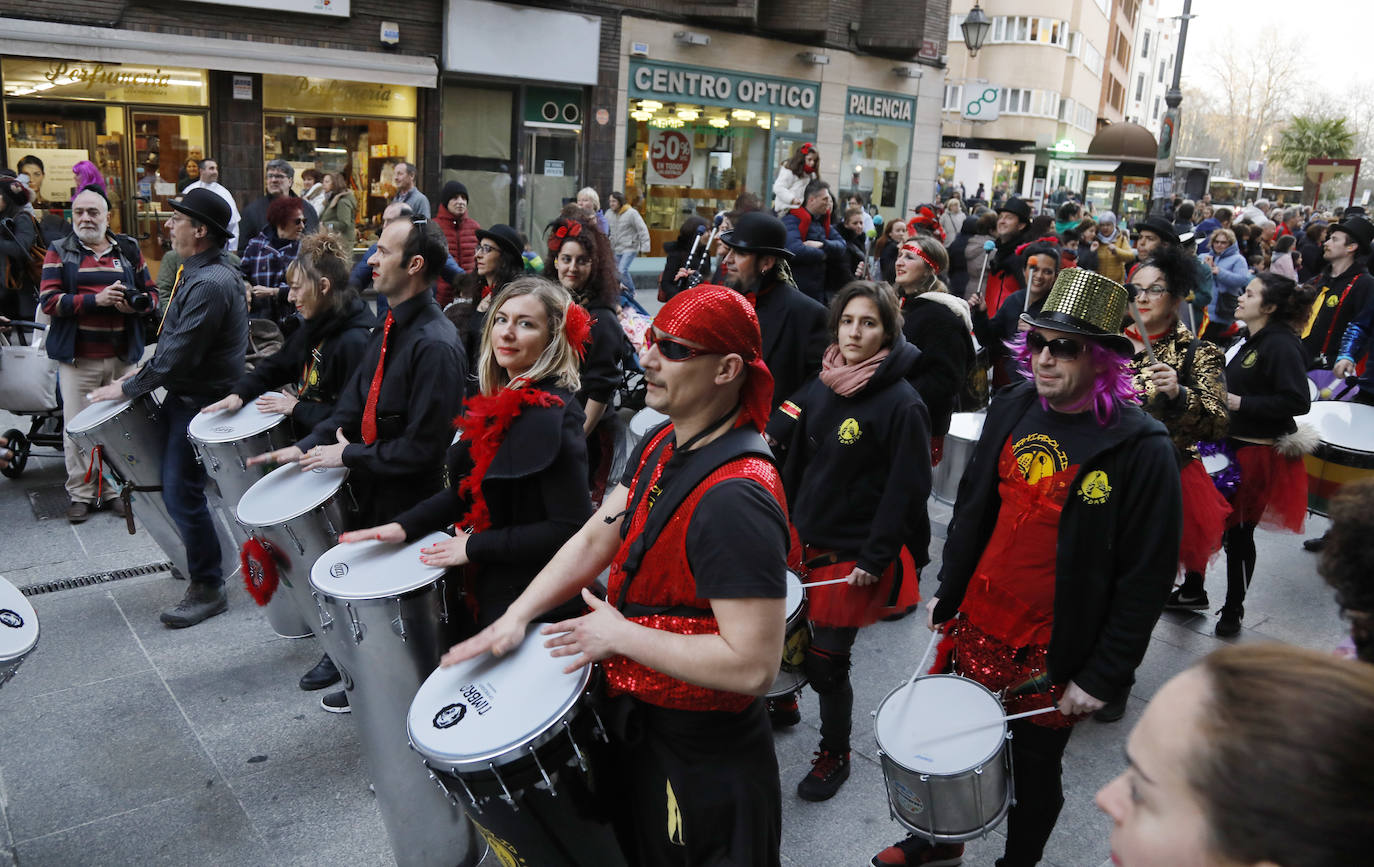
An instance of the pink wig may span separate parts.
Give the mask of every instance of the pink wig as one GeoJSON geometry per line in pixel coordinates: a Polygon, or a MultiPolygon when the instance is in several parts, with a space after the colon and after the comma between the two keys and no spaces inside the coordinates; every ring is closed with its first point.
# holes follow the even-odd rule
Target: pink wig
{"type": "Polygon", "coordinates": [[[93,188],[108,197],[108,191],[105,179],[95,164],[88,160],[83,160],[73,165],[73,174],[76,182],[75,186],[77,194],[88,188],[93,188]]]}
{"type": "MultiPolygon", "coordinates": [[[[1070,411],[1082,411],[1090,408],[1099,426],[1108,425],[1114,418],[1118,405],[1139,403],[1139,397],[1133,385],[1133,376],[1130,360],[1090,339],[1084,338],[1083,342],[1088,349],[1095,376],[1091,390],[1078,406],[1072,407],[1070,411]]],[[[1026,331],[1005,344],[1016,361],[1020,374],[1033,381],[1032,353],[1026,342],[1026,331]]],[[[1042,397],[1042,407],[1049,409],[1048,402],[1042,397]]]]}

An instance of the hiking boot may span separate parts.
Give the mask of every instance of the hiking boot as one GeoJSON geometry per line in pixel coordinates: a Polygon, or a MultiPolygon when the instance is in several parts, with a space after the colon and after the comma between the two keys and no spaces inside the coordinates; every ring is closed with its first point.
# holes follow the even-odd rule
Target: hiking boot
{"type": "Polygon", "coordinates": [[[66,517],[71,524],[79,524],[84,522],[89,518],[92,511],[91,505],[87,503],[79,501],[71,501],[65,512],[66,517]]]}
{"type": "Polygon", "coordinates": [[[873,867],[911,867],[916,864],[925,867],[956,867],[961,864],[964,851],[964,844],[932,843],[913,835],[881,851],[870,860],[873,867]]]}
{"type": "Polygon", "coordinates": [[[322,689],[339,682],[341,678],[340,673],[330,657],[326,654],[312,669],[302,676],[299,682],[300,690],[311,691],[322,689]]]}
{"type": "Polygon", "coordinates": [[[798,783],[797,793],[802,799],[814,802],[824,801],[833,797],[844,782],[848,779],[850,771],[850,752],[834,752],[823,748],[816,752],[811,772],[798,783]]]}
{"type": "Polygon", "coordinates": [[[1216,624],[1214,632],[1217,637],[1228,638],[1238,635],[1241,629],[1241,621],[1243,617],[1243,609],[1224,607],[1220,612],[1220,617],[1216,624]]]}
{"type": "Polygon", "coordinates": [[[343,689],[324,695],[319,703],[323,709],[328,712],[338,714],[344,714],[351,713],[351,708],[347,694],[343,689]]]}
{"type": "Polygon", "coordinates": [[[780,698],[767,698],[766,703],[767,712],[773,727],[778,728],[790,727],[800,723],[800,713],[798,704],[797,695],[794,693],[780,698]]]}
{"type": "Polygon", "coordinates": [[[1206,592],[1202,591],[1194,595],[1184,595],[1184,588],[1179,587],[1172,592],[1165,605],[1165,610],[1188,611],[1194,611],[1205,610],[1209,608],[1209,601],[1206,592]]]}
{"type": "Polygon", "coordinates": [[[225,612],[227,608],[227,596],[222,584],[211,584],[207,582],[191,582],[182,600],[173,608],[165,610],[160,615],[161,622],[171,628],[186,628],[197,624],[209,618],[225,612]]]}
{"type": "Polygon", "coordinates": [[[1302,546],[1305,551],[1314,553],[1321,552],[1326,546],[1328,540],[1326,533],[1319,537],[1307,539],[1303,541],[1302,546]]]}

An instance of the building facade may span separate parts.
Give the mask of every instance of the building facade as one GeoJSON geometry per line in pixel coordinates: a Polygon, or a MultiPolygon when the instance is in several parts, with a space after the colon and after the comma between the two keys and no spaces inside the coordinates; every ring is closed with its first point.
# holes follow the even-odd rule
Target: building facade
{"type": "MultiPolygon", "coordinates": [[[[1099,123],[1104,125],[1123,122],[1126,118],[1126,109],[1129,96],[1128,92],[1137,24],[1140,17],[1140,0],[1110,0],[1111,8],[1106,59],[1098,112],[1099,123]]],[[[1104,0],[1094,0],[1100,4],[1104,0]]]]}
{"type": "Polygon", "coordinates": [[[1179,20],[1175,17],[1166,17],[1161,14],[1159,0],[1142,0],[1128,81],[1127,119],[1146,128],[1158,139],[1160,135],[1161,123],[1167,110],[1164,98],[1172,82],[1179,31],[1179,20]]]}

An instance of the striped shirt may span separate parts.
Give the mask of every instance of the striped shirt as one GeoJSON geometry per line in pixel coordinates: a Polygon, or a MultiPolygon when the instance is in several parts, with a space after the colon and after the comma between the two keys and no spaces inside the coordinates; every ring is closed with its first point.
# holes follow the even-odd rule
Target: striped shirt
{"type": "MultiPolygon", "coordinates": [[[[128,344],[129,336],[126,332],[134,317],[118,311],[114,306],[98,306],[95,295],[118,280],[128,283],[119,247],[113,242],[102,255],[97,255],[74,236],[70,239],[83,253],[74,288],[64,286],[64,267],[56,246],[49,248],[43,265],[40,298],[42,310],[51,317],[77,317],[78,327],[75,346],[75,356],[81,358],[107,358],[119,356],[128,344]]],[[[132,267],[141,284],[149,288],[154,305],[157,300],[156,288],[141,254],[132,267]]]]}

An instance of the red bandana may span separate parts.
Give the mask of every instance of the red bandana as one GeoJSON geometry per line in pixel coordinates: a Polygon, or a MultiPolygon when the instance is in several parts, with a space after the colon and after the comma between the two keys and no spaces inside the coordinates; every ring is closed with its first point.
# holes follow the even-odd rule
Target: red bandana
{"type": "Polygon", "coordinates": [[[457,485],[459,494],[468,498],[471,505],[465,516],[455,523],[455,527],[475,533],[491,528],[491,519],[481,488],[482,481],[514,420],[526,406],[550,407],[563,405],[563,401],[557,396],[538,389],[504,387],[493,396],[477,395],[466,399],[467,411],[460,421],[454,420],[464,428],[461,440],[469,442],[469,453],[473,463],[472,472],[457,485]]]}
{"type": "Polygon", "coordinates": [[[903,249],[909,249],[922,259],[934,273],[938,274],[941,269],[934,259],[928,254],[914,241],[905,242],[902,246],[903,249]]]}

